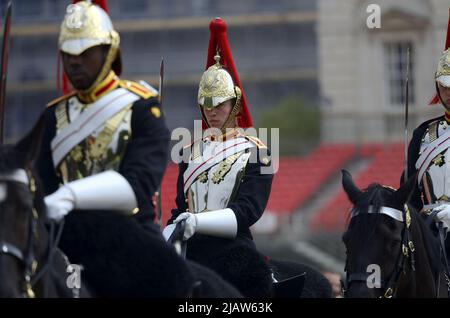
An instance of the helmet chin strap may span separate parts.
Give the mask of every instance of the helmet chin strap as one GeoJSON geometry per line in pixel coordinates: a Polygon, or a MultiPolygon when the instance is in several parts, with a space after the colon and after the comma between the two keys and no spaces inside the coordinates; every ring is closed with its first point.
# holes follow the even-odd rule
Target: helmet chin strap
{"type": "MultiPolygon", "coordinates": [[[[233,128],[236,126],[235,122],[237,113],[239,112],[241,104],[241,100],[242,94],[240,88],[237,86],[235,86],[236,100],[236,101],[228,116],[226,120],[220,129],[223,135],[224,133],[225,135],[227,127],[228,128],[233,128]]],[[[203,107],[200,107],[201,109],[202,116],[208,128],[211,128],[206,116],[204,114],[203,107]]]]}
{"type": "Polygon", "coordinates": [[[104,63],[97,77],[87,90],[80,90],[81,94],[88,96],[109,73],[112,68],[112,65],[117,56],[119,44],[120,40],[117,32],[113,31],[111,33],[112,42],[109,49],[104,63]]]}
{"type": "Polygon", "coordinates": [[[440,94],[439,87],[437,81],[435,81],[436,89],[438,97],[440,101],[444,107],[445,109],[450,111],[450,106],[445,103],[440,94]]]}

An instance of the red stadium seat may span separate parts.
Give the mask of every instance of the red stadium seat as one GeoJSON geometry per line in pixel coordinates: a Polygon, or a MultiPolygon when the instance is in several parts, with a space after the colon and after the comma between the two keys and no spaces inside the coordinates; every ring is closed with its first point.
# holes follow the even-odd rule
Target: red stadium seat
{"type": "MultiPolygon", "coordinates": [[[[404,162],[404,150],[402,144],[394,144],[386,145],[369,144],[360,146],[360,157],[373,157],[372,161],[366,169],[353,177],[358,187],[365,188],[371,183],[376,182],[398,188],[401,174],[403,170],[404,162]]],[[[342,188],[334,197],[330,198],[323,208],[315,214],[310,225],[311,229],[317,231],[343,231],[346,225],[348,214],[351,204],[348,200],[342,188]]]]}

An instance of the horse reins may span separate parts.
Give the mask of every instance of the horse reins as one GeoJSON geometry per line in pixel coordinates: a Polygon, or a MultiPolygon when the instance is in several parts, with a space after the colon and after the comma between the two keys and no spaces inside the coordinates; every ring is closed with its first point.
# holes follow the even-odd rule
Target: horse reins
{"type": "MultiPolygon", "coordinates": [[[[403,211],[387,207],[381,207],[379,211],[374,210],[373,206],[370,206],[368,213],[377,213],[384,214],[404,224],[401,241],[402,241],[401,248],[397,257],[396,266],[386,283],[382,280],[380,281],[381,285],[380,288],[385,289],[381,297],[382,298],[392,298],[396,292],[396,286],[400,278],[401,273],[404,272],[406,260],[410,256],[410,265],[412,270],[415,271],[415,259],[414,254],[415,248],[411,238],[410,229],[411,221],[410,211],[406,203],[403,211]]],[[[343,288],[344,296],[350,284],[350,283],[359,281],[367,283],[367,279],[370,273],[364,272],[359,273],[353,273],[347,276],[343,288]]],[[[360,214],[356,211],[352,211],[351,218],[360,214]]],[[[347,263],[346,265],[345,272],[347,272],[347,263]]]]}
{"type": "MultiPolygon", "coordinates": [[[[36,193],[37,192],[35,180],[31,171],[31,169],[18,169],[8,174],[0,174],[0,181],[9,182],[14,182],[24,184],[28,187],[32,195],[33,204],[30,215],[27,246],[25,255],[17,246],[5,241],[0,240],[0,255],[8,255],[12,256],[21,262],[24,266],[24,274],[22,288],[22,292],[25,297],[34,298],[35,294],[32,288],[47,271],[51,262],[54,253],[57,249],[57,245],[62,232],[63,225],[61,225],[58,231],[57,237],[55,241],[53,241],[53,235],[50,235],[47,253],[47,260],[41,268],[39,272],[37,272],[38,262],[35,255],[36,241],[38,238],[38,231],[37,233],[39,213],[36,209],[38,199],[36,193]]],[[[51,233],[53,233],[54,221],[51,224],[51,233]]]]}

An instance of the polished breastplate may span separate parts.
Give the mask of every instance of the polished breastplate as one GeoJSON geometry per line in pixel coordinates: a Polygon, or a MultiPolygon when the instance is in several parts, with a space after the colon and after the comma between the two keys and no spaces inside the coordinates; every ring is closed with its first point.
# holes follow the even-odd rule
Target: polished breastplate
{"type": "MultiPolygon", "coordinates": [[[[189,211],[196,213],[217,210],[226,208],[229,202],[233,200],[238,190],[243,177],[250,157],[250,153],[249,149],[244,149],[226,156],[221,160],[208,167],[207,169],[196,175],[194,181],[185,190],[186,197],[188,201],[189,211]]],[[[212,154],[223,147],[223,142],[218,141],[216,142],[207,140],[202,142],[200,150],[206,164],[212,154]]],[[[196,151],[192,151],[194,156],[196,151]]],[[[202,163],[198,164],[200,168],[202,163]]],[[[193,160],[193,155],[190,159],[193,160]]]]}
{"type": "MultiPolygon", "coordinates": [[[[58,166],[57,170],[65,183],[107,170],[113,170],[117,171],[125,152],[127,142],[131,135],[131,125],[132,103],[114,115],[106,120],[104,124],[99,127],[88,136],[71,149],[58,166]]],[[[57,124],[56,134],[57,134],[79,116],[84,110],[88,109],[89,104],[82,104],[75,96],[66,101],[56,106],[55,113],[57,124]]]]}
{"type": "MultiPolygon", "coordinates": [[[[425,205],[431,205],[445,201],[450,201],[450,152],[448,148],[441,151],[436,155],[433,155],[432,159],[425,171],[423,175],[420,183],[425,205]]],[[[421,141],[420,152],[421,154],[434,141],[445,134],[450,135],[448,131],[450,128],[446,121],[442,119],[431,123],[421,141]]]]}

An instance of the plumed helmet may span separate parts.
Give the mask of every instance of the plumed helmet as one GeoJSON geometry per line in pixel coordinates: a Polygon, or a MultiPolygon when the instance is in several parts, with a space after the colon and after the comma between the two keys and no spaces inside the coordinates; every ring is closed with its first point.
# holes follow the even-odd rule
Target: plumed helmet
{"type": "Polygon", "coordinates": [[[226,101],[237,97],[233,80],[231,76],[220,64],[220,55],[215,55],[216,63],[208,68],[203,74],[200,81],[198,93],[198,104],[203,107],[208,108],[213,108],[226,101]]]}
{"type": "Polygon", "coordinates": [[[450,49],[445,50],[439,60],[436,73],[435,74],[435,79],[437,83],[445,87],[450,87],[450,49]]]}
{"type": "MultiPolygon", "coordinates": [[[[227,26],[224,20],[220,18],[216,18],[211,21],[209,26],[210,32],[210,37],[208,47],[208,52],[206,66],[206,70],[203,74],[200,82],[198,96],[198,103],[201,108],[212,108],[217,106],[225,101],[236,98],[236,101],[224,126],[235,121],[238,127],[245,128],[252,127],[252,119],[247,104],[246,99],[233,59],[226,32],[227,26]]],[[[203,129],[208,126],[204,120],[203,129]]]]}
{"type": "Polygon", "coordinates": [[[449,16],[447,30],[445,45],[445,50],[439,61],[438,67],[436,73],[435,72],[436,90],[437,92],[429,104],[431,105],[438,104],[440,99],[439,96],[438,83],[439,83],[447,88],[450,83],[448,79],[448,78],[442,76],[447,76],[448,74],[444,75],[446,66],[445,67],[446,59],[448,58],[445,57],[446,53],[448,57],[448,50],[450,46],[450,8],[449,11],[449,16]],[[440,79],[438,82],[438,78],[440,79]]]}
{"type": "MultiPolygon", "coordinates": [[[[122,71],[122,66],[120,50],[119,48],[120,40],[119,34],[114,30],[112,22],[108,14],[106,0],[83,1],[73,0],[73,3],[67,7],[65,16],[61,25],[58,43],[60,51],[72,55],[79,55],[91,47],[102,45],[108,45],[109,49],[103,66],[96,79],[84,93],[89,94],[112,69],[119,76],[122,71]]],[[[64,86],[64,93],[67,93],[67,78],[64,73],[62,77],[63,84],[58,86],[64,86]]],[[[60,80],[59,74],[57,79],[60,80]]]]}
{"type": "Polygon", "coordinates": [[[101,7],[88,1],[81,1],[68,5],[64,19],[61,25],[58,44],[61,51],[73,55],[77,55],[94,46],[101,45],[110,45],[116,49],[119,47],[120,39],[119,34],[114,30],[113,25],[109,16],[101,7]]]}

